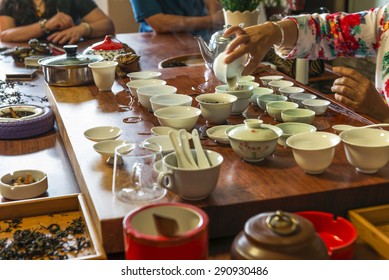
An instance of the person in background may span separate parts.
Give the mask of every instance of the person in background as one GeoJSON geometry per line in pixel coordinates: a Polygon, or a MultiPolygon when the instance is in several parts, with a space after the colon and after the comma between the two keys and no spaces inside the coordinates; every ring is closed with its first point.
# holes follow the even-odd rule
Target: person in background
{"type": "Polygon", "coordinates": [[[334,81],[331,91],[335,93],[333,98],[360,113],[365,114],[381,122],[389,122],[389,108],[387,104],[389,100],[389,32],[389,3],[381,7],[356,13],[310,14],[295,16],[289,16],[278,22],[266,22],[262,24],[242,29],[236,26],[232,27],[225,31],[225,36],[238,35],[227,48],[228,54],[225,59],[225,63],[230,63],[244,54],[250,54],[243,75],[251,73],[273,45],[278,55],[286,58],[298,58],[331,60],[337,57],[360,57],[373,56],[377,57],[375,85],[365,76],[353,69],[339,66],[333,67],[333,71],[341,76],[334,81]]]}
{"type": "Polygon", "coordinates": [[[114,34],[115,31],[113,22],[96,4],[93,0],[0,0],[0,31],[1,41],[6,42],[12,42],[27,41],[33,38],[44,39],[55,44],[73,44],[77,42],[82,38],[86,38],[99,37],[110,34],[114,34]]]}
{"type": "Polygon", "coordinates": [[[130,0],[133,9],[135,20],[140,23],[140,32],[170,33],[179,32],[190,32],[194,35],[200,35],[207,39],[217,30],[222,28],[224,21],[223,15],[220,4],[215,0],[130,0]]]}

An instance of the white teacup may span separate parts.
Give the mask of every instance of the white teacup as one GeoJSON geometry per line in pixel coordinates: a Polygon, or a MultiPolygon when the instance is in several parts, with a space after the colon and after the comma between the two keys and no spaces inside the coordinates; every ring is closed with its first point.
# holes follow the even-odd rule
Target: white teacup
{"type": "MultiPolygon", "coordinates": [[[[158,185],[167,189],[179,195],[183,199],[192,201],[205,199],[211,194],[216,187],[220,172],[221,165],[223,161],[223,156],[215,151],[205,150],[207,157],[211,164],[211,167],[206,168],[190,169],[178,168],[176,153],[174,152],[164,156],[162,160],[164,167],[159,174],[158,179],[158,185]]],[[[195,150],[191,151],[196,161],[196,155],[195,150]]]]}
{"type": "Polygon", "coordinates": [[[119,63],[115,61],[100,61],[98,62],[91,63],[87,66],[92,70],[92,74],[94,79],[94,81],[100,92],[101,91],[110,91],[115,80],[115,71],[116,67],[119,63]]]}

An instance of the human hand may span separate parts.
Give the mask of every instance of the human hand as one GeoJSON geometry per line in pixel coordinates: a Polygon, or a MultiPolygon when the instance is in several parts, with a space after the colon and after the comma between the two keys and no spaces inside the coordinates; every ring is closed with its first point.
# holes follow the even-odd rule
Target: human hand
{"type": "Polygon", "coordinates": [[[385,103],[373,84],[369,79],[353,69],[338,66],[332,68],[332,71],[342,76],[334,81],[331,91],[335,93],[334,98],[338,101],[358,112],[368,115],[380,121],[385,121],[389,115],[389,108],[385,103]]]}
{"type": "Polygon", "coordinates": [[[47,40],[52,42],[52,43],[60,45],[77,43],[81,37],[82,37],[84,32],[84,28],[82,26],[78,25],[77,25],[61,31],[55,32],[51,34],[47,37],[47,40]]]}
{"type": "Polygon", "coordinates": [[[272,23],[265,23],[259,25],[251,26],[243,29],[238,26],[233,26],[227,29],[224,33],[225,36],[230,36],[234,34],[238,36],[226,47],[227,55],[224,62],[228,64],[247,53],[249,58],[242,75],[248,75],[252,73],[258,66],[267,53],[273,45],[275,43],[273,33],[277,31],[272,23]]]}
{"type": "Polygon", "coordinates": [[[72,17],[62,12],[58,12],[58,13],[46,21],[46,28],[51,31],[64,30],[75,25],[74,24],[72,17]]]}

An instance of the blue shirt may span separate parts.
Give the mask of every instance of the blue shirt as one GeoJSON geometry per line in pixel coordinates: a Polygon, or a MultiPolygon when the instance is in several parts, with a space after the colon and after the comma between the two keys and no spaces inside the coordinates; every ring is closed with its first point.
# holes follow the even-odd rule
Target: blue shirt
{"type": "MultiPolygon", "coordinates": [[[[145,19],[153,15],[160,13],[177,15],[184,16],[207,16],[207,10],[203,1],[201,0],[130,0],[133,10],[135,19],[140,25],[139,32],[153,32],[152,28],[146,23],[145,19]]],[[[201,31],[197,31],[191,32],[195,35],[199,34],[207,38],[209,37],[208,30],[203,30],[201,31]]]]}

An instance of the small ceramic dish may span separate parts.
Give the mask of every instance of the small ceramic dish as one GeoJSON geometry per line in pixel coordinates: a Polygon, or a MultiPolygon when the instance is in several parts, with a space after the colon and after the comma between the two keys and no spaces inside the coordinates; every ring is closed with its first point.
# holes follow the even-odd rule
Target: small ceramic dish
{"type": "Polygon", "coordinates": [[[333,125],[332,128],[336,134],[340,134],[341,132],[351,129],[356,127],[350,125],[344,124],[336,124],[338,125],[333,125]]]}
{"type": "Polygon", "coordinates": [[[285,122],[298,122],[303,123],[312,124],[313,121],[315,117],[315,112],[309,109],[297,108],[293,109],[287,109],[281,112],[281,117],[284,123],[285,122]]]}
{"type": "Polygon", "coordinates": [[[230,143],[226,130],[232,126],[230,125],[217,125],[219,126],[214,126],[206,130],[207,136],[211,139],[219,143],[224,144],[230,144],[230,143]]]}
{"type": "Polygon", "coordinates": [[[153,143],[158,145],[161,146],[162,150],[162,153],[165,155],[170,153],[174,151],[174,148],[172,143],[168,135],[158,135],[156,136],[152,136],[144,140],[144,142],[149,143],[153,143]]]}
{"type": "Polygon", "coordinates": [[[130,92],[134,97],[134,98],[138,98],[137,91],[137,89],[143,86],[158,85],[166,85],[166,81],[159,79],[141,79],[137,80],[133,80],[125,84],[129,88],[130,92]]]}
{"type": "Polygon", "coordinates": [[[95,142],[98,142],[106,140],[113,140],[117,138],[122,134],[122,130],[120,128],[112,126],[101,126],[97,127],[91,128],[84,132],[84,136],[88,139],[95,142]]]}
{"type": "Polygon", "coordinates": [[[270,81],[268,84],[269,87],[273,89],[276,94],[282,94],[279,91],[280,88],[285,87],[291,87],[295,84],[291,81],[287,80],[277,80],[273,81],[270,81]]]}
{"type": "Polygon", "coordinates": [[[193,99],[191,96],[184,94],[163,94],[165,95],[160,95],[152,96],[150,99],[151,106],[153,111],[155,111],[161,108],[172,106],[191,106],[192,104],[193,99]]]}
{"type": "Polygon", "coordinates": [[[106,162],[109,164],[114,164],[114,162],[115,148],[118,146],[126,143],[126,141],[122,140],[104,140],[106,141],[101,141],[93,145],[93,149],[98,153],[104,156],[107,156],[108,158],[106,162]]]}
{"type": "MultiPolygon", "coordinates": [[[[171,128],[173,127],[163,126],[157,126],[152,128],[151,127],[151,132],[155,135],[168,135],[170,131],[174,131],[178,133],[179,131],[179,129],[171,128]]],[[[188,139],[191,139],[192,137],[191,133],[187,132],[187,135],[188,139]]]]}
{"type": "Polygon", "coordinates": [[[259,105],[257,103],[257,97],[261,95],[268,94],[272,94],[275,92],[271,89],[266,87],[254,87],[253,90],[253,94],[250,99],[250,102],[255,105],[259,105]]]}
{"type": "Polygon", "coordinates": [[[281,75],[270,75],[266,76],[261,76],[260,79],[264,87],[267,87],[269,82],[271,81],[282,80],[284,77],[281,75]]]}
{"type": "Polygon", "coordinates": [[[308,99],[302,101],[303,106],[306,108],[314,111],[316,115],[321,115],[325,113],[328,108],[330,104],[330,101],[322,99],[308,99]]]}
{"type": "Polygon", "coordinates": [[[27,199],[37,197],[41,195],[46,192],[48,188],[48,184],[47,175],[43,171],[37,170],[20,170],[10,173],[6,174],[0,178],[0,190],[1,194],[4,198],[12,200],[16,200],[27,199]]]}
{"type": "Polygon", "coordinates": [[[255,80],[255,77],[251,75],[245,75],[247,76],[242,76],[238,78],[237,82],[250,82],[255,80]]]}
{"type": "Polygon", "coordinates": [[[153,111],[150,99],[153,97],[160,95],[169,95],[174,94],[177,92],[177,88],[173,86],[169,85],[152,85],[148,86],[144,86],[137,89],[137,93],[140,104],[151,112],[153,111]]]}
{"type": "Polygon", "coordinates": [[[274,101],[266,104],[266,110],[267,114],[273,118],[277,121],[281,122],[282,121],[281,114],[282,111],[288,109],[293,109],[298,107],[298,104],[290,101],[274,101]]]}
{"type": "Polygon", "coordinates": [[[136,72],[132,72],[127,74],[127,75],[130,79],[131,80],[137,80],[141,79],[145,80],[150,79],[155,79],[161,76],[161,72],[155,71],[140,71],[136,72]]]}
{"type": "Polygon", "coordinates": [[[283,87],[279,88],[279,90],[280,94],[285,96],[289,97],[290,94],[297,93],[303,93],[305,91],[304,88],[299,87],[295,86],[290,86],[286,87],[283,87]]]}
{"type": "Polygon", "coordinates": [[[293,93],[289,95],[289,99],[294,102],[298,104],[300,106],[298,107],[304,108],[304,105],[301,103],[305,100],[312,99],[316,99],[317,97],[316,95],[308,93],[302,92],[304,93],[293,93]]]}
{"type": "Polygon", "coordinates": [[[21,121],[39,116],[43,113],[43,109],[42,108],[31,105],[12,105],[10,106],[1,107],[0,110],[0,122],[6,122],[21,121]],[[17,116],[12,116],[15,114],[17,116]]]}
{"type": "Polygon", "coordinates": [[[278,140],[278,144],[283,145],[281,146],[287,147],[286,140],[292,135],[304,132],[314,132],[317,130],[315,126],[309,124],[294,122],[288,122],[284,123],[280,123],[275,126],[281,128],[283,132],[281,136],[280,136],[278,140]]]}
{"type": "Polygon", "coordinates": [[[188,106],[170,106],[172,107],[167,107],[159,109],[154,112],[154,116],[159,120],[160,125],[172,127],[178,129],[184,129],[188,131],[194,128],[201,114],[201,110],[199,108],[188,106]]]}
{"type": "Polygon", "coordinates": [[[257,96],[257,104],[262,110],[266,111],[266,104],[274,101],[286,101],[287,99],[287,97],[282,95],[275,94],[271,93],[273,94],[265,94],[257,96]]]}

